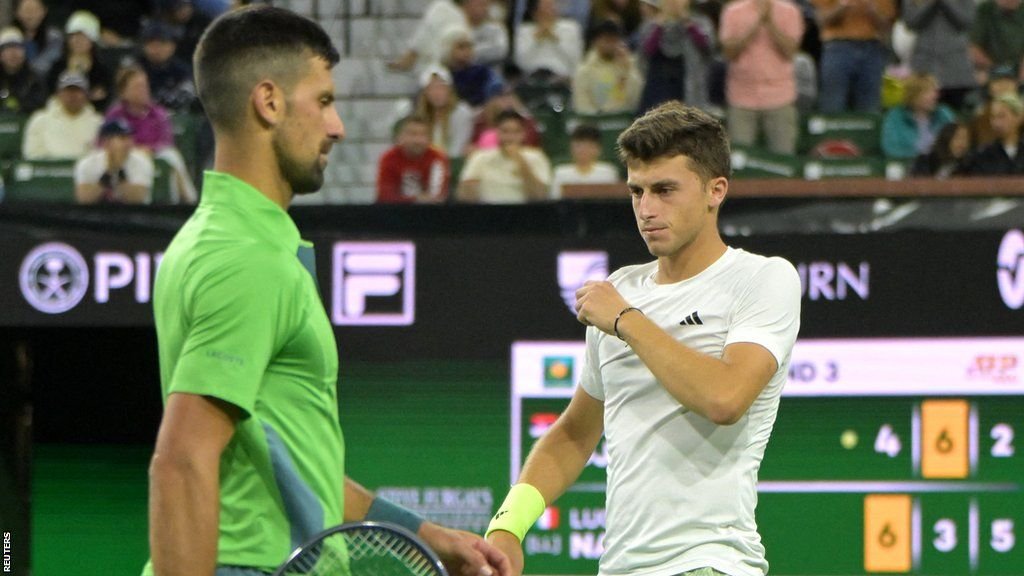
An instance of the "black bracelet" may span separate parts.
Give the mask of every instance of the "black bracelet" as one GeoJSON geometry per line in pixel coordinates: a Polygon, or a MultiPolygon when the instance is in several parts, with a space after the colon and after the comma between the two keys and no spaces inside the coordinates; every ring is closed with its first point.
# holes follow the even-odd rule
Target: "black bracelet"
{"type": "Polygon", "coordinates": [[[619,322],[623,315],[631,311],[636,311],[644,315],[643,311],[636,307],[628,306],[620,311],[615,320],[613,326],[613,330],[616,336],[621,340],[624,340],[619,333],[618,326],[619,322]]]}

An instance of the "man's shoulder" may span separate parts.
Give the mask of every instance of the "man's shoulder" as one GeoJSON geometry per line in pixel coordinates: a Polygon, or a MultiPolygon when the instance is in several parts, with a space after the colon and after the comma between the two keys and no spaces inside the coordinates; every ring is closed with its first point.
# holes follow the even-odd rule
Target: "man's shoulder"
{"type": "Polygon", "coordinates": [[[727,269],[727,273],[748,280],[757,279],[759,285],[762,281],[771,283],[782,281],[789,282],[795,280],[799,283],[799,275],[793,264],[781,256],[769,256],[750,252],[740,249],[733,249],[734,256],[727,269]]]}

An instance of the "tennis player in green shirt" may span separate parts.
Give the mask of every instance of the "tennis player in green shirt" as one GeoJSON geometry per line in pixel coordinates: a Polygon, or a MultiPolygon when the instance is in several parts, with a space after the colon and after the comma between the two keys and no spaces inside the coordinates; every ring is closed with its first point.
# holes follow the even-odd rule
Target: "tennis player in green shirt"
{"type": "Polygon", "coordinates": [[[216,143],[214,170],[206,172],[200,204],[167,249],[156,279],[154,299],[164,411],[150,468],[150,560],[142,573],[157,576],[254,576],[274,571],[294,548],[325,528],[347,521],[367,519],[397,523],[420,535],[441,557],[452,574],[470,576],[509,575],[509,559],[476,535],[427,523],[411,512],[373,494],[345,476],[343,435],[339,422],[336,380],[338,364],[336,343],[317,290],[311,245],[303,240],[286,210],[293,196],[318,191],[331,147],[345,135],[336,108],[331,70],[340,57],[325,32],[312,21],[282,9],[261,6],[228,13],[212,23],[197,48],[194,63],[198,93],[213,126],[216,143]]]}

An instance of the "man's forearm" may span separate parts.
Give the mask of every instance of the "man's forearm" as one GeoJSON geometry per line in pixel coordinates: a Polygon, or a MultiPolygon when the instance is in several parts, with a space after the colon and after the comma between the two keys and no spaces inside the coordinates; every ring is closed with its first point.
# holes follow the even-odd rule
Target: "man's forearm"
{"type": "Polygon", "coordinates": [[[375,497],[371,491],[346,476],[344,482],[344,518],[346,522],[355,521],[360,521],[365,519],[375,497]]]}
{"type": "Polygon", "coordinates": [[[574,431],[571,426],[560,419],[537,443],[531,451],[517,482],[531,484],[540,492],[547,504],[556,500],[576,481],[597,446],[601,436],[601,429],[597,430],[595,434],[584,431],[574,431]]]}
{"type": "Polygon", "coordinates": [[[150,468],[150,487],[149,502],[150,546],[155,576],[213,576],[216,566],[219,523],[219,490],[218,469],[205,470],[194,462],[167,460],[156,454],[150,468]]]}

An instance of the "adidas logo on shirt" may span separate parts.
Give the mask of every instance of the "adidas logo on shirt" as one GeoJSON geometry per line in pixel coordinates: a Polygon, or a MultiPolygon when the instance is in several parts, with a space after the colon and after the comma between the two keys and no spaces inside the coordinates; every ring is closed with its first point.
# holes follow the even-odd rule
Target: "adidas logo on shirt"
{"type": "Polygon", "coordinates": [[[694,311],[679,323],[681,325],[703,325],[703,322],[699,316],[697,311],[694,311]]]}

